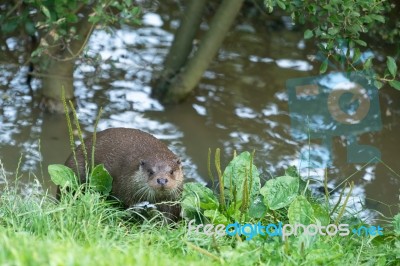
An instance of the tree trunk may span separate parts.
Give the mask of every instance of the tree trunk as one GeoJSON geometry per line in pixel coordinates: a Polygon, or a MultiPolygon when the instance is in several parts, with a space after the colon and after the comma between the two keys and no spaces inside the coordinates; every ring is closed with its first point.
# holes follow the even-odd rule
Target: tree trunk
{"type": "Polygon", "coordinates": [[[176,75],[186,62],[192,50],[192,44],[201,21],[202,16],[207,0],[191,0],[182,17],[180,25],[176,33],[172,44],[164,64],[164,68],[160,75],[155,79],[152,94],[155,98],[162,98],[166,92],[171,79],[176,75]]]}
{"type": "Polygon", "coordinates": [[[94,28],[94,25],[88,21],[88,16],[91,11],[92,6],[86,6],[82,12],[83,16],[78,24],[74,25],[77,29],[77,34],[79,37],[70,41],[68,47],[65,46],[66,41],[60,42],[59,40],[53,39],[56,34],[49,33],[44,41],[49,44],[48,54],[41,56],[40,60],[40,64],[42,68],[42,72],[38,76],[42,77],[42,94],[41,107],[47,111],[53,113],[62,113],[64,112],[62,100],[61,99],[62,91],[64,88],[66,101],[75,99],[74,98],[73,76],[75,61],[79,56],[83,50],[94,28]]]}
{"type": "Polygon", "coordinates": [[[245,0],[223,0],[216,13],[210,25],[210,29],[205,35],[198,49],[192,59],[188,63],[186,68],[178,75],[173,80],[161,101],[165,103],[175,103],[184,100],[187,96],[195,87],[200,80],[204,72],[217,53],[223,41],[242,5],[245,0]]]}
{"type": "Polygon", "coordinates": [[[51,113],[63,113],[64,109],[63,104],[61,100],[62,91],[64,88],[65,96],[66,101],[74,99],[73,75],[75,60],[70,60],[63,62],[55,59],[49,58],[45,58],[48,60],[44,60],[48,63],[47,69],[44,74],[42,78],[42,97],[40,105],[43,109],[51,113]]]}

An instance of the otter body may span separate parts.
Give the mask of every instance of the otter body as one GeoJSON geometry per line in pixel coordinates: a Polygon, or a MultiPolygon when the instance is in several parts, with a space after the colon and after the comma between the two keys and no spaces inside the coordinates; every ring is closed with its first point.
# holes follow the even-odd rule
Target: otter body
{"type": "MultiPolygon", "coordinates": [[[[153,136],[147,133],[136,129],[124,128],[110,128],[96,134],[96,138],[94,158],[94,165],[103,164],[113,178],[111,195],[123,203],[126,208],[131,207],[138,203],[146,201],[153,203],[158,203],[166,201],[174,201],[178,199],[181,193],[183,184],[183,174],[180,159],[172,152],[168,148],[165,144],[153,136]]],[[[79,174],[82,183],[86,182],[86,173],[84,156],[82,149],[82,144],[76,148],[77,167],[72,153],[64,164],[79,174]]],[[[168,217],[175,219],[179,218],[180,206],[170,206],[162,204],[157,206],[160,211],[168,213],[168,217]]],[[[91,165],[92,136],[84,140],[89,159],[89,165],[91,165]]]]}

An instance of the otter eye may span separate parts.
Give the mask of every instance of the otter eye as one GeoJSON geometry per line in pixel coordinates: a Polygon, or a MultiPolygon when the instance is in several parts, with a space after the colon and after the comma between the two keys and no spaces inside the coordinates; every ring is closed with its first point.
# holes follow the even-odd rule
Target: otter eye
{"type": "Polygon", "coordinates": [[[149,171],[148,169],[148,174],[151,175],[155,174],[154,173],[154,171],[150,169],[149,171]]]}
{"type": "Polygon", "coordinates": [[[143,160],[140,160],[140,164],[142,167],[145,163],[143,160]]]}
{"type": "Polygon", "coordinates": [[[170,174],[173,175],[174,171],[172,170],[171,169],[170,174]]]}
{"type": "Polygon", "coordinates": [[[177,161],[178,166],[180,163],[181,165],[181,160],[179,158],[177,161]]]}

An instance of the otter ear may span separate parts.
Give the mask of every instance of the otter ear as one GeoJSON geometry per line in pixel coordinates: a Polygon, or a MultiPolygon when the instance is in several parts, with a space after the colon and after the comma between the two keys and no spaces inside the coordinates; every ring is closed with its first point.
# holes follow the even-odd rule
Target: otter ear
{"type": "Polygon", "coordinates": [[[145,161],[141,160],[140,161],[140,166],[141,166],[145,165],[145,161]]]}

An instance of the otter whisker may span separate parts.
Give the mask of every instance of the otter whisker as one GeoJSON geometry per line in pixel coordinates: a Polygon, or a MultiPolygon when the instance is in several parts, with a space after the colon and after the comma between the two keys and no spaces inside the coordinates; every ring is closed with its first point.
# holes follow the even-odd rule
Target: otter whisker
{"type": "Polygon", "coordinates": [[[147,194],[148,195],[149,188],[147,186],[143,186],[139,188],[134,195],[134,199],[135,198],[139,197],[138,202],[141,202],[143,198],[144,199],[147,199],[148,198],[147,194]]]}

